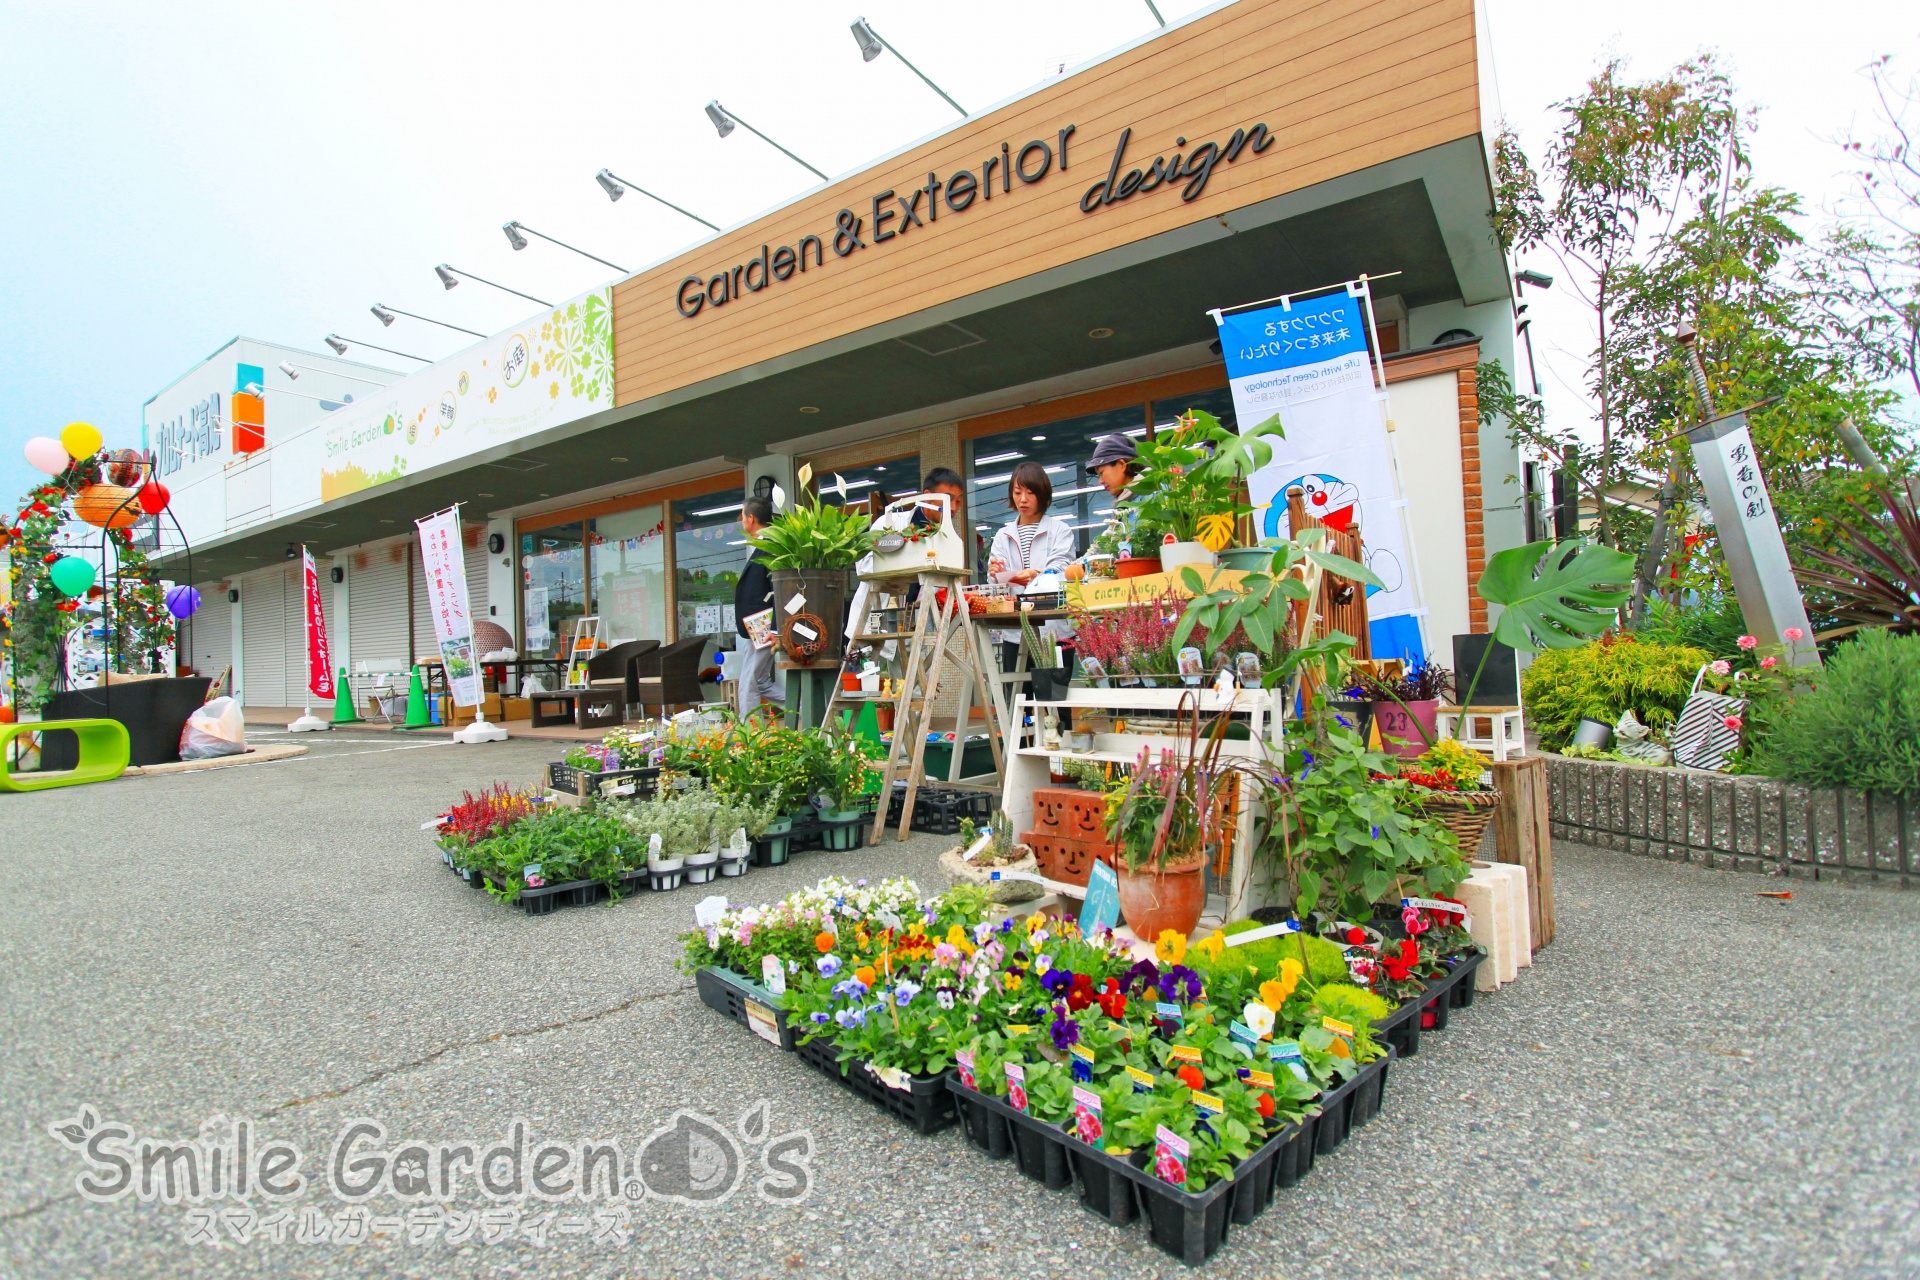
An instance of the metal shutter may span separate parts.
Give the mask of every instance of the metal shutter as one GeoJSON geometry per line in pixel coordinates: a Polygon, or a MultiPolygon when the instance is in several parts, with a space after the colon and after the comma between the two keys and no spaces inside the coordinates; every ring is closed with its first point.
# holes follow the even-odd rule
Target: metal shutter
{"type": "Polygon", "coordinates": [[[356,551],[350,556],[348,570],[350,642],[355,671],[363,668],[371,674],[404,673],[408,670],[407,544],[403,541],[356,551]]]}
{"type": "Polygon", "coordinates": [[[189,617],[178,625],[180,660],[200,675],[216,681],[232,661],[232,607],[228,601],[226,585],[220,582],[197,583],[202,605],[189,617]]]}
{"type": "Polygon", "coordinates": [[[413,624],[413,650],[416,658],[433,657],[439,654],[438,640],[419,546],[417,539],[411,544],[413,605],[412,610],[413,624]]]}
{"type": "MultiPolygon", "coordinates": [[[[466,547],[464,557],[464,568],[469,601],[469,615],[476,622],[490,618],[488,574],[489,557],[486,550],[484,532],[476,545],[466,547]]],[[[492,618],[494,622],[510,623],[510,619],[492,618]]]]}
{"type": "MultiPolygon", "coordinates": [[[[289,706],[305,705],[308,699],[307,641],[305,631],[305,591],[302,565],[297,561],[285,567],[283,594],[284,603],[285,687],[289,706]]],[[[316,558],[316,573],[324,623],[331,642],[334,635],[332,585],[329,579],[329,566],[324,559],[316,558]]]]}
{"type": "Polygon", "coordinates": [[[242,700],[245,707],[271,708],[287,706],[285,619],[285,591],[287,572],[282,565],[240,579],[243,647],[242,700]]]}

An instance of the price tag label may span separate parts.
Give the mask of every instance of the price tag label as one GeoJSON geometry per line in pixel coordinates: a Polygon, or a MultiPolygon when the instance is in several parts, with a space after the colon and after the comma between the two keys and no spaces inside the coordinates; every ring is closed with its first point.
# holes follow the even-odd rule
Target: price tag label
{"type": "Polygon", "coordinates": [[[784,965],[778,956],[768,955],[762,958],[763,985],[775,996],[783,996],[786,991],[786,971],[784,965]]]}
{"type": "Polygon", "coordinates": [[[1350,1038],[1355,1034],[1355,1029],[1351,1024],[1329,1017],[1323,1017],[1322,1024],[1323,1028],[1332,1033],[1343,1037],[1350,1038]]]}
{"type": "Polygon", "coordinates": [[[1271,938],[1300,932],[1300,923],[1296,920],[1288,920],[1282,922],[1236,933],[1227,936],[1225,944],[1229,948],[1246,945],[1271,938]]]}
{"type": "Polygon", "coordinates": [[[1154,1088],[1155,1080],[1152,1074],[1142,1069],[1129,1065],[1124,1068],[1125,1072],[1133,1084],[1133,1090],[1136,1094],[1141,1093],[1151,1093],[1154,1088]]]}
{"type": "Polygon", "coordinates": [[[791,614],[799,613],[804,609],[807,602],[805,595],[800,592],[795,592],[785,603],[784,612],[791,614]]]}

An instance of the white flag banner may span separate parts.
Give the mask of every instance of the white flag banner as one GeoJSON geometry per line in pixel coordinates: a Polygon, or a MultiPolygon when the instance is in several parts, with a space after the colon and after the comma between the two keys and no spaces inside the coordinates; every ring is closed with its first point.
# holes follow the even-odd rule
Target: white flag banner
{"type": "Polygon", "coordinates": [[[454,704],[461,706],[477,706],[480,701],[480,680],[473,647],[473,628],[469,609],[458,507],[416,521],[422,548],[422,564],[441,657],[454,704]]]}
{"type": "Polygon", "coordinates": [[[1278,414],[1286,437],[1276,441],[1271,462],[1248,478],[1253,503],[1268,504],[1262,522],[1265,536],[1286,536],[1286,491],[1295,485],[1303,489],[1307,513],[1335,528],[1361,527],[1366,562],[1385,587],[1368,589],[1369,621],[1415,613],[1420,604],[1401,514],[1401,500],[1367,338],[1369,318],[1363,306],[1365,286],[1354,284],[1345,291],[1234,314],[1215,313],[1238,421],[1245,430],[1278,414]]]}

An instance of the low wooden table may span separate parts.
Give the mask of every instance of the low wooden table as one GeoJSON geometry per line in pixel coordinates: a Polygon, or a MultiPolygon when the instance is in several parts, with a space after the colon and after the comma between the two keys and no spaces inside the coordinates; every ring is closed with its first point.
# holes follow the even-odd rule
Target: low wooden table
{"type": "Polygon", "coordinates": [[[617,686],[533,693],[530,697],[530,728],[555,727],[569,724],[584,730],[620,727],[625,722],[626,706],[624,688],[617,686]]]}

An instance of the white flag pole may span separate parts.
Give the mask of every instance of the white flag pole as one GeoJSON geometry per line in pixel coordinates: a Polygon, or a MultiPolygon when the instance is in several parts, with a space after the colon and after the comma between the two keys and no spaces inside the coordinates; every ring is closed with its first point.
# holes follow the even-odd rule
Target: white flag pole
{"type": "Polygon", "coordinates": [[[306,732],[331,730],[332,724],[311,714],[311,703],[313,675],[311,664],[313,651],[311,607],[308,592],[308,578],[313,569],[309,549],[301,544],[301,609],[303,620],[303,642],[306,652],[307,673],[303,689],[303,714],[288,726],[290,732],[306,732]]]}
{"type": "Polygon", "coordinates": [[[1424,586],[1420,572],[1416,538],[1413,534],[1410,503],[1404,481],[1397,441],[1397,427],[1391,414],[1384,362],[1373,305],[1370,276],[1364,274],[1347,286],[1350,294],[1356,294],[1361,300],[1371,341],[1376,393],[1384,425],[1394,483],[1395,503],[1409,562],[1408,567],[1415,607],[1412,611],[1426,658],[1431,661],[1433,651],[1424,598],[1424,586]]]}
{"type": "MultiPolygon", "coordinates": [[[[491,724],[485,717],[484,679],[480,679],[476,686],[475,717],[473,723],[454,732],[453,739],[456,743],[472,744],[509,740],[509,735],[504,726],[491,724]]],[[[466,595],[464,551],[460,565],[461,574],[462,596],[466,595]]],[[[454,515],[456,529],[460,528],[460,504],[456,503],[451,509],[454,515]]],[[[463,536],[460,540],[460,546],[464,547],[463,536]]]]}

